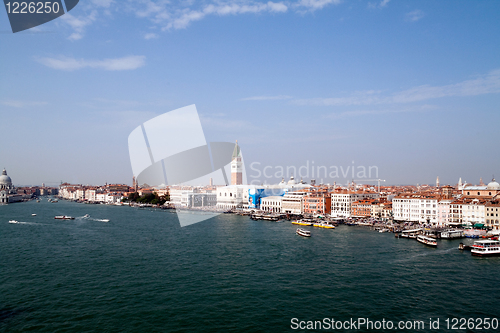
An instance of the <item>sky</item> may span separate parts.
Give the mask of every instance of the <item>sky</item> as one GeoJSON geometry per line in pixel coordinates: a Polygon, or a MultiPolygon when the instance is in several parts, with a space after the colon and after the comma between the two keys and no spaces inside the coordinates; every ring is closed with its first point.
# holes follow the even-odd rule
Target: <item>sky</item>
{"type": "Polygon", "coordinates": [[[386,184],[434,184],[438,175],[442,184],[456,184],[460,177],[469,183],[488,182],[496,173],[500,179],[498,140],[500,117],[500,1],[324,0],[270,1],[82,0],[73,10],[57,19],[37,27],[13,35],[5,11],[0,9],[0,104],[1,128],[0,167],[5,167],[16,185],[58,185],[61,181],[81,184],[132,183],[132,171],[128,150],[128,136],[137,126],[158,115],[192,104],[196,104],[207,142],[238,140],[244,156],[248,179],[273,183],[296,170],[294,176],[309,181],[318,166],[329,171],[313,177],[319,182],[344,184],[353,179],[384,179],[386,184]]]}

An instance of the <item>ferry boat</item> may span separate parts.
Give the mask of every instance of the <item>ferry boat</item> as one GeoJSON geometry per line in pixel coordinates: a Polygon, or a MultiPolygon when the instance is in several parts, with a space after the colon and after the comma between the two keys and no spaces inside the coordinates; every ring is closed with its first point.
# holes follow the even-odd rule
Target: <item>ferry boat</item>
{"type": "Polygon", "coordinates": [[[308,221],[302,220],[296,220],[292,221],[292,224],[300,225],[305,226],[312,226],[313,224],[313,223],[308,221]]]}
{"type": "Polygon", "coordinates": [[[446,231],[441,231],[440,236],[443,239],[447,239],[464,238],[465,236],[465,235],[463,230],[444,230],[446,231]]]}
{"type": "Polygon", "coordinates": [[[65,216],[66,215],[62,216],[55,216],[54,219],[70,220],[74,220],[76,218],[69,216],[65,216]]]}
{"type": "Polygon", "coordinates": [[[336,226],[325,223],[314,223],[313,225],[314,227],[318,227],[328,229],[334,229],[335,227],[336,226]]]}
{"type": "Polygon", "coordinates": [[[500,256],[500,241],[496,240],[481,240],[475,242],[473,246],[472,244],[471,250],[471,254],[474,256],[500,256]]]}
{"type": "Polygon", "coordinates": [[[422,235],[418,235],[417,237],[417,241],[426,245],[430,246],[437,247],[437,242],[435,239],[422,235]]]}
{"type": "Polygon", "coordinates": [[[311,237],[310,231],[300,228],[299,227],[296,231],[297,234],[304,237],[311,237]]]}

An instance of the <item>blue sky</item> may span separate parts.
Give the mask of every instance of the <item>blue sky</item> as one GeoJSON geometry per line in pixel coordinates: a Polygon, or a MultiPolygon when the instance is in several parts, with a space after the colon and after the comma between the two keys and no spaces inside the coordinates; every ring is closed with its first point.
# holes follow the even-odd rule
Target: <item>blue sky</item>
{"type": "MultiPolygon", "coordinates": [[[[131,183],[132,172],[128,154],[127,137],[135,127],[159,114],[195,103],[208,141],[238,141],[242,147],[249,177],[256,175],[248,165],[278,167],[311,165],[331,167],[378,166],[379,176],[390,184],[433,183],[438,175],[443,183],[455,184],[459,177],[476,184],[481,176],[486,182],[496,173],[500,176],[500,158],[497,147],[500,115],[500,1],[337,1],[319,0],[287,1],[218,1],[82,0],[71,12],[50,23],[12,35],[5,10],[0,10],[0,112],[2,119],[2,142],[0,167],[5,167],[16,184],[56,184],[62,181],[89,184],[109,182],[131,183]]],[[[346,179],[327,179],[325,183],[345,183],[346,179]]]]}

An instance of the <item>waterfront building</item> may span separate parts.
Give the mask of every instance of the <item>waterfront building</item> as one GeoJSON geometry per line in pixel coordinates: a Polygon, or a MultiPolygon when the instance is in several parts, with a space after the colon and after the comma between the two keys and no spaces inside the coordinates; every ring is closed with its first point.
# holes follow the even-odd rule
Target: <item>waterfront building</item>
{"type": "Polygon", "coordinates": [[[96,200],[97,189],[94,187],[90,187],[85,190],[85,196],[86,200],[90,202],[94,202],[98,200],[96,200]]]}
{"type": "Polygon", "coordinates": [[[370,199],[376,199],[380,197],[379,193],[368,191],[359,191],[343,190],[339,190],[331,193],[331,217],[341,217],[348,218],[352,216],[351,211],[351,207],[354,202],[367,198],[370,199]]]}
{"type": "Polygon", "coordinates": [[[304,212],[304,202],[306,195],[307,197],[308,192],[304,191],[297,191],[295,192],[289,192],[283,196],[282,203],[282,212],[295,215],[302,215],[304,212]]]}
{"type": "Polygon", "coordinates": [[[270,197],[265,197],[261,199],[261,210],[262,210],[275,213],[281,213],[282,211],[282,203],[283,197],[281,196],[268,196],[270,197]]]}
{"type": "Polygon", "coordinates": [[[182,188],[178,189],[170,189],[169,193],[170,199],[169,203],[177,207],[186,208],[191,208],[212,207],[216,205],[217,201],[217,197],[216,193],[210,190],[206,190],[195,188],[182,188]]]}
{"type": "Polygon", "coordinates": [[[485,224],[486,210],[485,206],[488,201],[483,198],[477,197],[479,198],[464,198],[462,205],[462,223],[469,223],[473,225],[476,224],[485,224]]]}
{"type": "Polygon", "coordinates": [[[491,201],[487,202],[485,206],[486,210],[486,226],[492,229],[493,230],[500,230],[500,201],[496,200],[495,201],[491,201]]]}
{"type": "Polygon", "coordinates": [[[426,193],[415,193],[411,194],[402,194],[394,197],[393,204],[394,220],[399,221],[406,221],[422,223],[430,223],[434,225],[438,225],[438,217],[437,210],[439,196],[434,194],[426,193]]]}
{"type": "Polygon", "coordinates": [[[306,214],[331,214],[331,198],[330,194],[326,191],[323,192],[312,192],[308,195],[304,197],[303,208],[304,206],[303,212],[306,214]]]}
{"type": "Polygon", "coordinates": [[[448,225],[451,221],[451,205],[453,201],[453,199],[443,199],[438,202],[438,225],[440,226],[444,226],[448,225]]]}
{"type": "MultiPolygon", "coordinates": [[[[372,216],[372,206],[374,206],[374,203],[379,201],[375,199],[373,199],[366,198],[352,203],[351,208],[351,216],[354,217],[366,218],[372,216]]],[[[380,217],[382,215],[383,207],[382,205],[380,208],[375,210],[380,213],[380,217]]]]}
{"type": "Polygon", "coordinates": [[[252,209],[261,209],[261,199],[270,196],[282,196],[289,192],[301,190],[309,188],[311,185],[300,183],[297,184],[293,175],[287,183],[283,182],[276,185],[234,185],[218,187],[216,191],[217,193],[217,208],[223,210],[239,208],[252,209]]]}
{"type": "Polygon", "coordinates": [[[21,201],[23,197],[22,195],[18,194],[16,188],[12,185],[12,181],[10,177],[7,175],[7,171],[3,168],[2,175],[0,175],[0,203],[2,204],[6,204],[21,201]]]}
{"type": "Polygon", "coordinates": [[[462,205],[464,201],[463,198],[459,198],[452,201],[450,204],[449,223],[452,224],[457,225],[461,225],[462,223],[462,205]]]}

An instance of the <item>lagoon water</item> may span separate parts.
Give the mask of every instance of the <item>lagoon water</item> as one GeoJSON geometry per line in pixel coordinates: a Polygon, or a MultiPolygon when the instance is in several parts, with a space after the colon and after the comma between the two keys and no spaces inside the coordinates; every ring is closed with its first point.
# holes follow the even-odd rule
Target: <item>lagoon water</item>
{"type": "MultiPolygon", "coordinates": [[[[437,249],[427,247],[413,240],[395,238],[393,234],[376,232],[363,227],[340,226],[334,230],[310,228],[313,236],[306,239],[295,234],[296,227],[288,222],[273,222],[253,221],[246,217],[225,214],[181,229],[174,213],[168,211],[99,205],[87,205],[62,201],[53,204],[44,200],[0,206],[0,332],[226,332],[278,332],[291,331],[291,318],[305,321],[332,318],[343,321],[361,317],[377,320],[423,320],[427,326],[422,332],[437,332],[428,328],[429,318],[440,318],[440,329],[445,331],[445,318],[500,318],[500,258],[476,258],[457,249],[460,240],[449,241],[439,240],[437,249]],[[74,220],[54,220],[54,215],[68,215],[78,217],[74,220]],[[23,223],[10,224],[12,219],[23,223]],[[92,218],[81,218],[88,213],[92,218]]],[[[374,331],[359,328],[351,331],[374,331]]]]}

